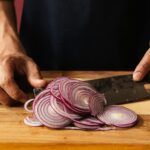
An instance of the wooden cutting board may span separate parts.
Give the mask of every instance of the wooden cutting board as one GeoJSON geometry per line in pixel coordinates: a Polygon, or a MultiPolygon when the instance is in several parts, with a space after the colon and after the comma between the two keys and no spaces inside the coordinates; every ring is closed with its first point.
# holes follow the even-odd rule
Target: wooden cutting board
{"type": "MultiPolygon", "coordinates": [[[[26,126],[23,122],[23,120],[28,114],[22,107],[8,108],[0,106],[0,150],[6,149],[10,149],[12,150],[17,149],[22,150],[26,149],[31,150],[39,149],[46,150],[51,150],[51,149],[55,150],[59,149],[64,150],[76,149],[80,150],[89,149],[94,150],[98,149],[99,150],[103,149],[108,150],[124,150],[128,149],[129,150],[133,149],[138,150],[150,150],[150,100],[146,100],[141,102],[129,104],[124,105],[129,108],[130,108],[139,114],[139,123],[135,127],[127,129],[116,130],[108,131],[84,131],[62,130],[55,130],[49,129],[45,127],[32,127],[26,126]]],[[[46,79],[50,80],[53,78],[60,76],[66,76],[74,78],[83,80],[100,78],[101,77],[106,77],[116,75],[122,75],[131,73],[129,72],[118,72],[108,71],[110,72],[101,71],[97,72],[93,71],[74,71],[64,72],[43,72],[42,73],[46,79]]]]}

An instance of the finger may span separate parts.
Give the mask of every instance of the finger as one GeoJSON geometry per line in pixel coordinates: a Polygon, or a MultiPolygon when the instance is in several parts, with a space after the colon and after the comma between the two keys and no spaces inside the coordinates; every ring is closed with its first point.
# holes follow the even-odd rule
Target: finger
{"type": "Polygon", "coordinates": [[[16,105],[16,101],[12,100],[6,92],[1,88],[0,89],[0,103],[3,105],[8,106],[12,106],[16,105]]]}
{"type": "Polygon", "coordinates": [[[2,71],[1,69],[3,76],[3,78],[1,75],[0,84],[1,87],[10,97],[11,98],[15,100],[26,99],[27,97],[25,93],[21,90],[15,81],[14,78],[11,66],[7,65],[2,71]]]}
{"type": "Polygon", "coordinates": [[[143,79],[146,74],[150,71],[150,48],[149,48],[140,62],[137,66],[133,74],[133,80],[138,81],[143,79]]]}
{"type": "Polygon", "coordinates": [[[42,78],[42,75],[41,75],[39,70],[36,64],[32,62],[29,61],[26,65],[28,66],[26,66],[27,72],[27,78],[29,82],[33,87],[37,88],[41,88],[46,86],[47,85],[47,81],[42,78]]]}
{"type": "Polygon", "coordinates": [[[8,77],[7,81],[4,82],[6,83],[2,83],[1,86],[4,90],[12,99],[17,100],[27,99],[27,95],[22,91],[16,83],[13,78],[9,79],[8,77]]]}
{"type": "Polygon", "coordinates": [[[9,106],[10,105],[12,100],[8,95],[9,94],[5,94],[7,93],[2,89],[0,87],[0,103],[3,105],[9,106]]]}

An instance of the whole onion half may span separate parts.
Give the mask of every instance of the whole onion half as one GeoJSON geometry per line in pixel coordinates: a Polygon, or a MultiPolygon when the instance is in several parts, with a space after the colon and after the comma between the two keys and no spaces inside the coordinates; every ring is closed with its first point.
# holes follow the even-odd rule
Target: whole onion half
{"type": "Polygon", "coordinates": [[[42,89],[34,89],[35,98],[27,101],[24,106],[26,110],[30,113],[32,113],[32,117],[27,117],[24,119],[24,123],[30,126],[45,126],[49,128],[56,129],[62,129],[83,130],[94,130],[105,131],[115,129],[118,127],[123,128],[132,126],[136,124],[138,118],[136,114],[132,111],[124,107],[115,105],[111,106],[105,106],[106,102],[105,95],[96,91],[91,85],[85,82],[65,77],[59,77],[50,82],[45,89],[41,90],[42,89]],[[28,106],[32,104],[32,109],[28,106]]]}

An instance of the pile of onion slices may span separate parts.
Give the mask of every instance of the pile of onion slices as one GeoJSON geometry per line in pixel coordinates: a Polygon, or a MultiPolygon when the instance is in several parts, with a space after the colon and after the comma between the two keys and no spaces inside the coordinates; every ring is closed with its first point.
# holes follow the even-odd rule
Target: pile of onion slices
{"type": "Polygon", "coordinates": [[[137,121],[137,114],[131,110],[122,106],[116,105],[106,106],[107,99],[106,101],[104,94],[98,92],[89,84],[85,82],[65,77],[59,77],[50,82],[47,87],[38,94],[34,98],[27,101],[24,106],[25,110],[26,110],[32,114],[24,119],[24,123],[30,126],[45,126],[54,129],[64,129],[87,130],[102,130],[102,131],[114,129],[121,128],[131,127],[135,125],[137,121]],[[30,104],[32,105],[30,110],[30,104]]]}

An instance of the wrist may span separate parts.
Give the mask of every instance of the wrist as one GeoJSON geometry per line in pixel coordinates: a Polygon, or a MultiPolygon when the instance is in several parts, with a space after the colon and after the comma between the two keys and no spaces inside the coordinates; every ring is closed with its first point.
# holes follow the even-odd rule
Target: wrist
{"type": "Polygon", "coordinates": [[[17,34],[11,29],[7,28],[5,32],[4,33],[3,35],[1,31],[0,34],[0,57],[2,57],[6,55],[12,54],[19,53],[25,54],[25,51],[21,43],[17,34]]]}
{"type": "Polygon", "coordinates": [[[12,35],[13,37],[17,37],[18,35],[17,30],[16,32],[16,28],[12,27],[8,22],[7,20],[2,20],[1,18],[0,25],[0,40],[7,36],[8,35],[12,35]]]}

